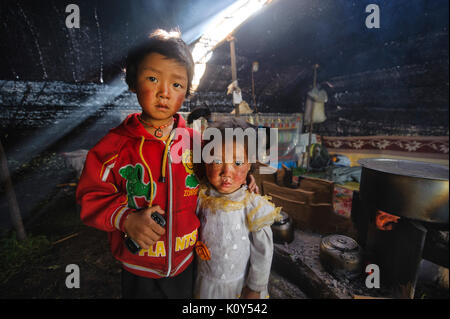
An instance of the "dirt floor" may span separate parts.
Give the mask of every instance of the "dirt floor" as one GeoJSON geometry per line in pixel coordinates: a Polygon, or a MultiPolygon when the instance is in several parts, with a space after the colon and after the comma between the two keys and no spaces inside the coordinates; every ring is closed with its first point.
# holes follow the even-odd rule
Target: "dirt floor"
{"type": "Polygon", "coordinates": [[[110,254],[106,233],[84,225],[80,222],[74,198],[75,194],[75,187],[68,186],[60,189],[54,198],[49,203],[33,216],[35,220],[27,229],[28,233],[34,236],[46,235],[51,244],[39,258],[35,258],[33,263],[28,264],[1,286],[0,293],[0,298],[50,298],[54,299],[65,298],[120,298],[120,273],[121,269],[120,265],[110,254]],[[80,270],[80,288],[68,289],[65,284],[67,276],[66,267],[71,264],[77,264],[80,270]]]}
{"type": "MultiPolygon", "coordinates": [[[[8,165],[12,176],[16,197],[20,199],[19,203],[28,237],[26,249],[21,251],[17,259],[17,245],[21,245],[9,231],[8,203],[5,199],[5,191],[0,185],[0,259],[0,299],[102,299],[121,298],[121,265],[111,255],[106,233],[84,225],[79,218],[79,210],[75,201],[75,193],[77,180],[76,173],[66,162],[62,153],[66,147],[55,146],[21,165],[14,158],[8,158],[8,165]],[[78,265],[80,273],[80,288],[66,288],[66,279],[71,273],[66,271],[66,267],[73,264],[78,265]]],[[[270,279],[271,298],[302,299],[307,298],[297,287],[293,286],[282,277],[274,273],[270,279]]],[[[11,142],[17,139],[10,136],[11,142]]]]}
{"type": "MultiPolygon", "coordinates": [[[[4,283],[0,285],[0,299],[114,299],[121,298],[121,264],[111,256],[106,233],[87,226],[81,223],[75,200],[75,186],[61,186],[51,199],[30,217],[27,229],[28,234],[34,236],[44,235],[50,240],[50,245],[38,258],[34,258],[24,266],[4,283]],[[66,267],[72,264],[78,265],[80,272],[80,288],[66,288],[66,279],[71,273],[66,271],[66,267]]],[[[272,299],[303,299],[307,298],[300,289],[274,272],[270,277],[269,290],[272,299]]]]}

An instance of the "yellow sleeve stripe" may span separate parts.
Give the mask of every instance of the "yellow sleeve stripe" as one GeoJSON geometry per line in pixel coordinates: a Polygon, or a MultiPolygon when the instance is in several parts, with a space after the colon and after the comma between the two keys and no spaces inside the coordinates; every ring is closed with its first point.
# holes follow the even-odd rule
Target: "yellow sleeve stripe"
{"type": "Polygon", "coordinates": [[[117,188],[114,184],[110,183],[108,184],[112,185],[113,189],[114,188],[116,194],[118,192],[117,188]]]}
{"type": "Polygon", "coordinates": [[[118,157],[118,154],[115,155],[103,163],[102,166],[99,177],[100,177],[101,180],[102,178],[102,177],[105,167],[106,164],[111,161],[117,157],[118,157]]]}
{"type": "Polygon", "coordinates": [[[128,208],[127,206],[123,207],[122,207],[116,215],[115,215],[113,224],[115,228],[120,230],[119,225],[120,225],[120,221],[122,216],[128,208]]]}

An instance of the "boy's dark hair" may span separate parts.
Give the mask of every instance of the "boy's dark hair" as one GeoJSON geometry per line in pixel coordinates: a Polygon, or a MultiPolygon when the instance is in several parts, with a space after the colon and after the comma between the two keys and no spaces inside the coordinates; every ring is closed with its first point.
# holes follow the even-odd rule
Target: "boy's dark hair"
{"type": "Polygon", "coordinates": [[[194,72],[194,62],[190,50],[186,43],[182,40],[180,32],[177,30],[168,32],[162,29],[158,29],[154,31],[144,43],[135,48],[130,51],[126,59],[126,72],[125,81],[130,89],[135,89],[138,67],[142,60],[149,54],[154,53],[158,53],[170,59],[173,59],[182,64],[187,70],[188,81],[186,97],[190,95],[190,91],[194,72]]]}

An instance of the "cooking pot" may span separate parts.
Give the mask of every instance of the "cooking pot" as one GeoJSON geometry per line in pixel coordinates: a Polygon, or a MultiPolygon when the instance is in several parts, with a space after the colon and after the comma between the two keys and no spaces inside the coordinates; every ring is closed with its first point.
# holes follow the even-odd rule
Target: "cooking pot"
{"type": "Polygon", "coordinates": [[[360,196],[364,205],[374,211],[379,210],[391,214],[420,221],[439,224],[448,224],[449,218],[449,171],[448,167],[436,164],[415,161],[377,158],[379,159],[363,159],[358,161],[362,168],[360,187],[360,196]]]}
{"type": "Polygon", "coordinates": [[[321,240],[319,257],[324,268],[329,272],[340,277],[353,278],[359,275],[362,269],[362,255],[360,247],[356,241],[349,237],[341,235],[330,235],[325,237],[321,240]]]}
{"type": "Polygon", "coordinates": [[[279,220],[274,222],[271,227],[273,234],[273,240],[274,242],[279,244],[288,243],[292,242],[294,239],[294,233],[293,224],[292,220],[287,213],[286,213],[282,211],[280,213],[281,217],[279,220]]]}

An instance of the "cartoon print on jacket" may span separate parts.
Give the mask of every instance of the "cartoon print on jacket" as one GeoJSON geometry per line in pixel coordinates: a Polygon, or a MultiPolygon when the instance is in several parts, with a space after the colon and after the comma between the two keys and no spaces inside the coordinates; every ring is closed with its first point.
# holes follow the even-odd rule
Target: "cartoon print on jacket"
{"type": "Polygon", "coordinates": [[[184,166],[185,170],[188,174],[186,177],[185,182],[185,186],[188,188],[196,188],[199,184],[199,183],[194,173],[193,156],[192,151],[188,149],[183,152],[182,157],[182,162],[184,166]]]}
{"type": "MultiPolygon", "coordinates": [[[[126,181],[126,188],[128,199],[128,206],[131,208],[138,209],[137,204],[134,199],[137,197],[144,197],[148,202],[150,199],[150,188],[149,183],[145,184],[143,181],[143,175],[144,169],[142,165],[139,163],[134,166],[130,164],[123,167],[119,169],[119,173],[126,181]]],[[[153,199],[156,194],[156,183],[153,183],[154,188],[153,199]]]]}

